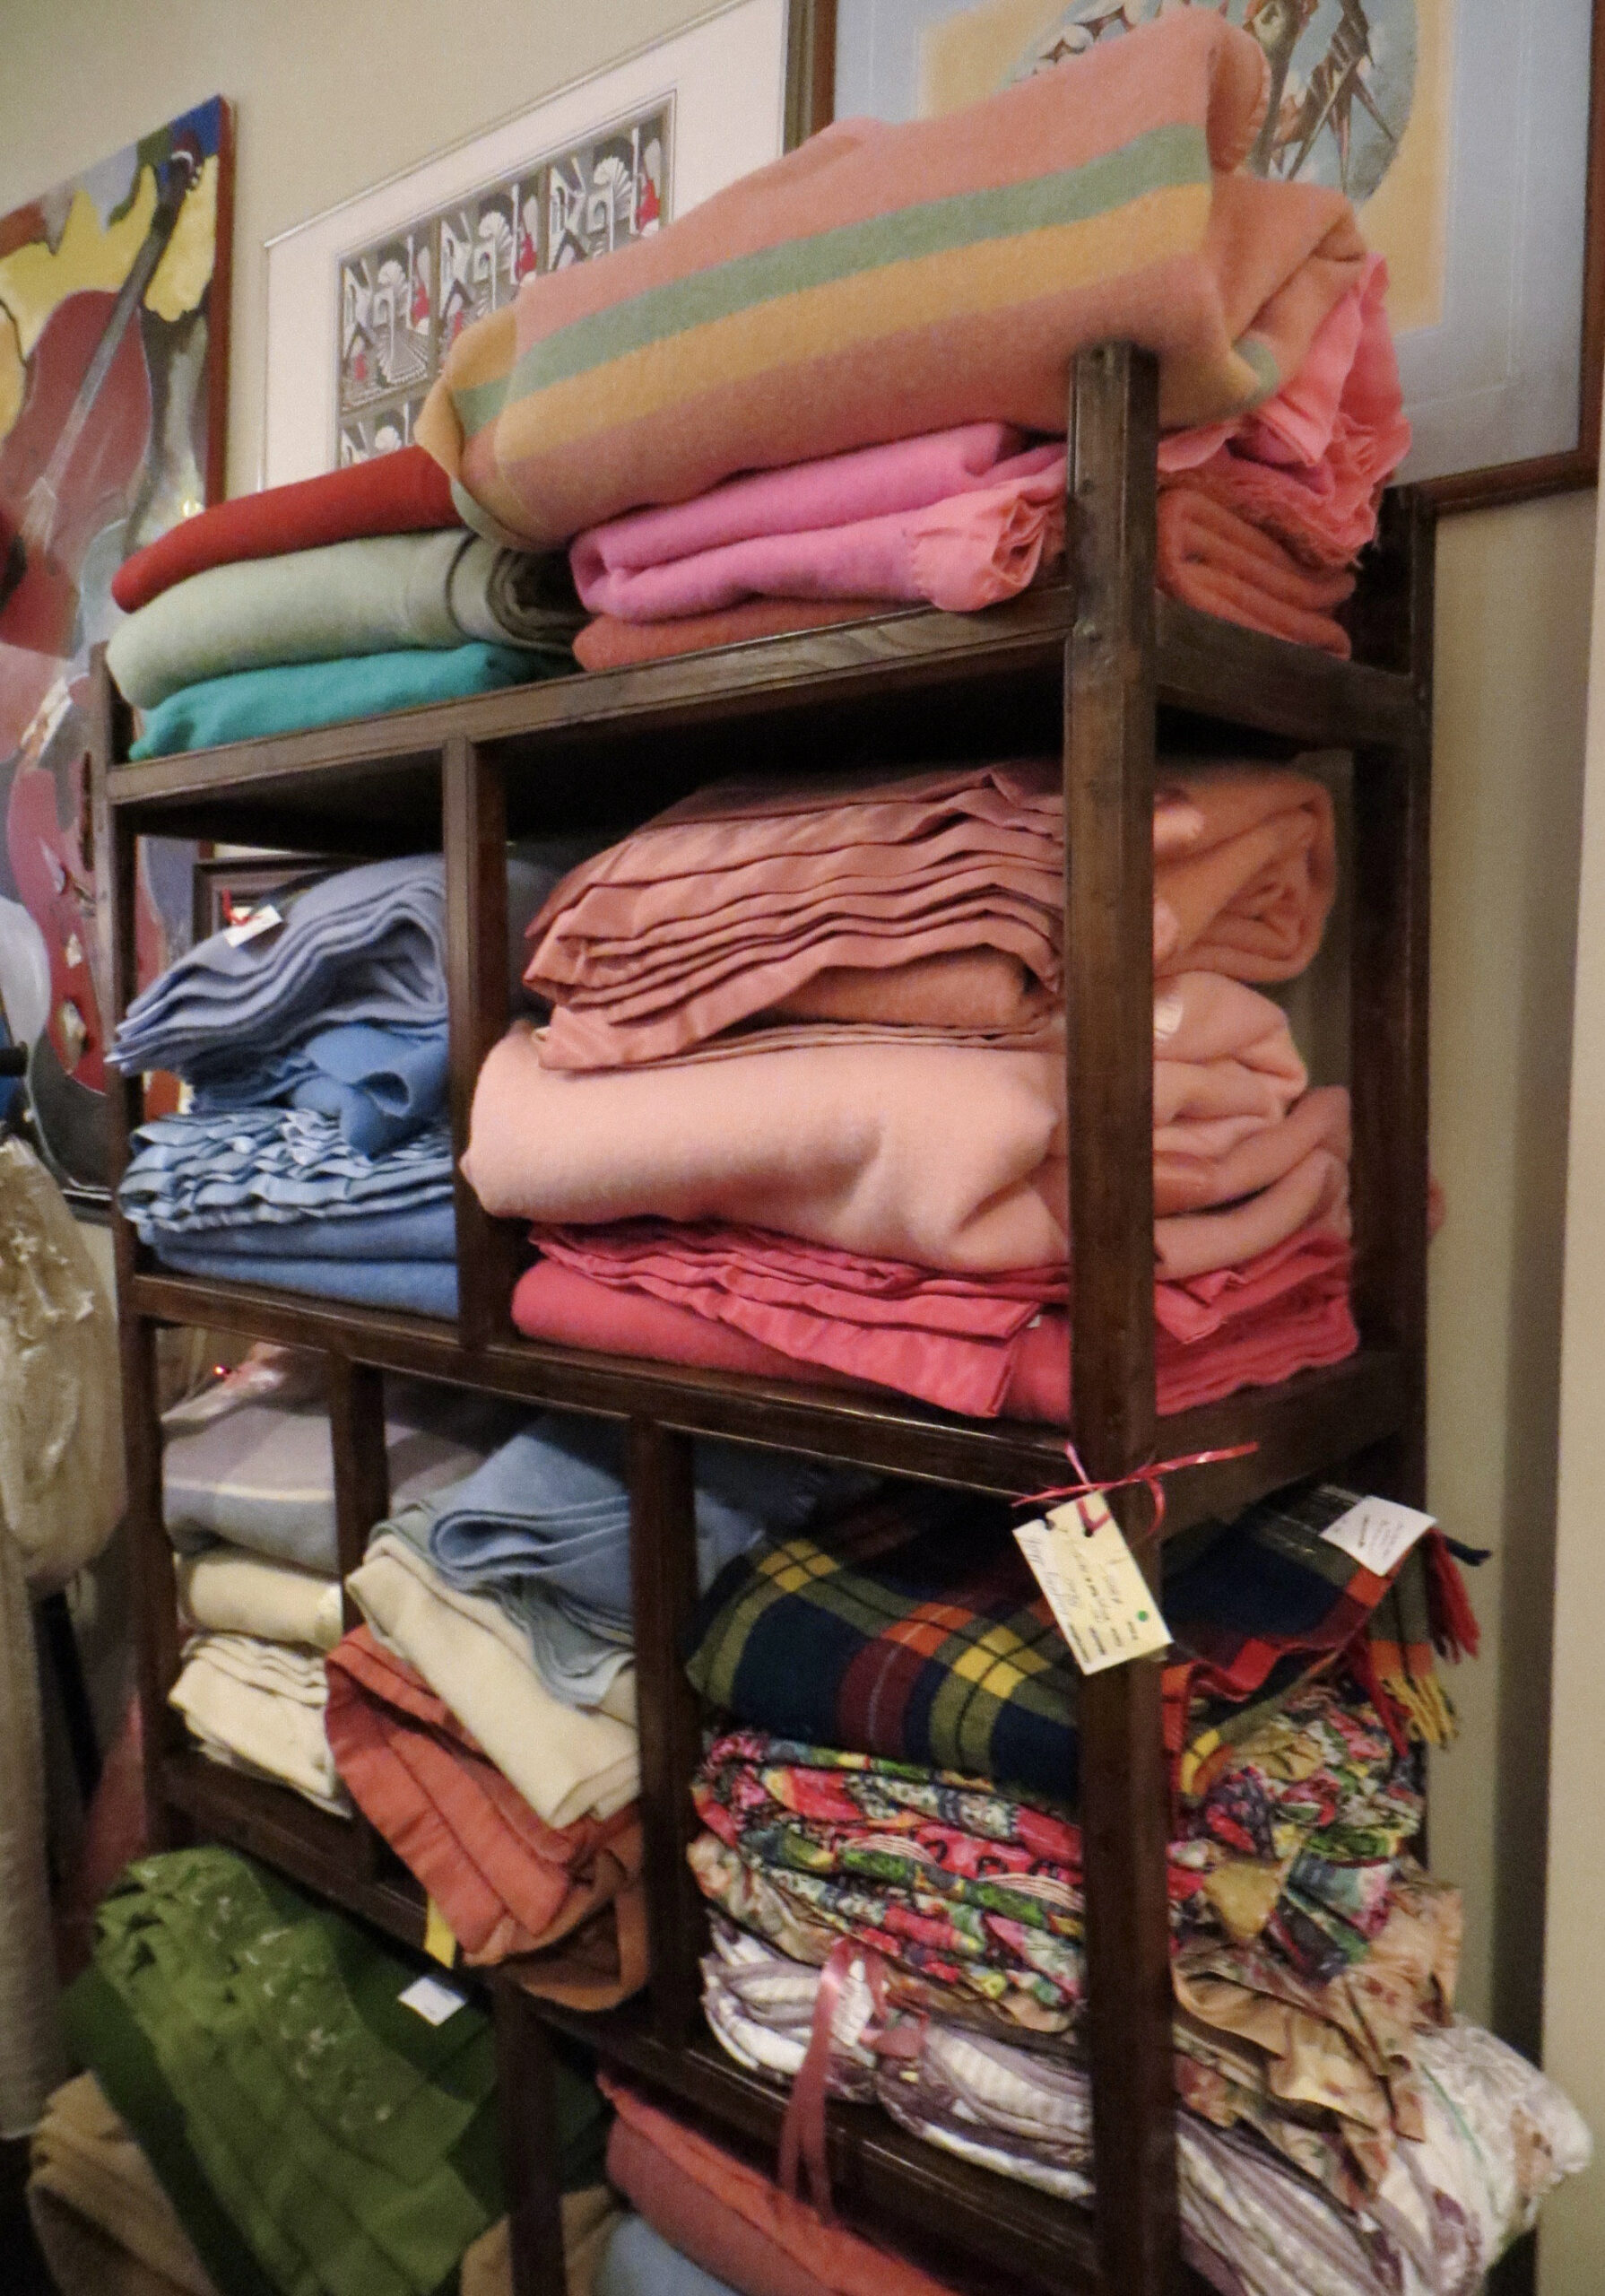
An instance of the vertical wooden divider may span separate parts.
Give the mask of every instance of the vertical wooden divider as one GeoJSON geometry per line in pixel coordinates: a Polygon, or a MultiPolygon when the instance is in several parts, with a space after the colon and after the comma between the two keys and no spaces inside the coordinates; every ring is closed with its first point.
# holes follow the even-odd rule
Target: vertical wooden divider
{"type": "Polygon", "coordinates": [[[1385,496],[1383,548],[1397,593],[1388,623],[1396,657],[1387,665],[1410,672],[1417,691],[1416,722],[1410,739],[1395,747],[1364,748],[1355,752],[1353,880],[1364,896],[1354,902],[1350,1074],[1354,1130],[1355,1305],[1363,1339],[1399,1349],[1409,1389],[1401,1431],[1352,1463],[1361,1484],[1420,1507],[1425,1498],[1426,1212],[1428,1180],[1428,972],[1434,530],[1432,508],[1420,494],[1407,491],[1385,496]]]}
{"type": "Polygon", "coordinates": [[[657,2038],[670,2047],[682,2046],[695,2029],[700,1997],[698,1962],[706,1934],[700,1899],[684,1854],[696,1830],[689,1783],[701,1754],[698,1702],[684,1671],[683,1650],[698,1596],[692,1439],[647,1420],[630,1423],[631,1562],[653,2019],[657,2038]]]}
{"type": "MultiPolygon", "coordinates": [[[[370,1530],[388,1512],[389,1490],[385,1425],[384,1375],[377,1369],[333,1353],[325,1359],[327,1403],[333,1453],[338,1562],[342,1584],[343,1625],[348,1630],[360,1622],[360,1613],[343,1583],[362,1561],[370,1530]]],[[[378,1836],[360,1810],[354,1816],[351,1842],[355,1872],[366,1879],[377,1871],[379,1860],[378,1836]]]]}
{"type": "Polygon", "coordinates": [[[567,2296],[568,2283],[563,2250],[559,2135],[551,2038],[530,1997],[512,1979],[498,1976],[490,1986],[496,2054],[499,2134],[508,2209],[511,2296],[567,2296]]]}
{"type": "MultiPolygon", "coordinates": [[[[1066,661],[1064,782],[1066,846],[1065,990],[1070,1160],[1072,1417],[1077,1448],[1091,1476],[1117,1476],[1152,1455],[1153,1439],[1152,944],[1155,700],[1154,581],[1158,387],[1156,362],[1126,344],[1104,344],[1078,357],[1071,377],[1068,508],[1079,594],[1066,661]]],[[[1120,2296],[1168,2296],[1180,2279],[1166,1855],[1167,1789],[1161,1732],[1160,1668],[1158,1660],[1126,1664],[1080,1684],[1080,1787],[1087,1894],[1088,2030],[1093,2090],[1097,2239],[1104,2284],[1120,2296]]],[[[1110,1503],[1152,1578],[1158,1568],[1143,1494],[1115,1494],[1110,1503]]]]}
{"type": "MultiPolygon", "coordinates": [[[[179,1831],[161,1785],[164,1761],[185,1743],[182,1723],[167,1700],[179,1671],[180,1645],[175,1562],[164,1525],[160,1405],[156,1351],[157,1326],[133,1310],[131,1282],[140,1256],[134,1232],[116,1205],[116,1191],[128,1160],[129,1134],[143,1117],[143,1081],[107,1070],[107,1127],[121,1377],[125,1462],[146,1807],[152,1847],[169,1847],[179,1831]]],[[[101,648],[96,648],[91,669],[90,769],[95,891],[98,994],[103,1001],[101,1026],[108,1042],[134,993],[136,978],[135,947],[137,833],[126,815],[112,813],[107,776],[126,746],[130,715],[113,686],[101,648]]]]}
{"type": "MultiPolygon", "coordinates": [[[[448,741],[443,753],[443,835],[447,885],[448,1001],[450,1015],[450,1094],[454,1149],[458,1166],[467,1147],[473,1089],[482,1060],[508,1026],[507,811],[502,766],[463,736],[448,741]]],[[[455,1176],[460,1336],[465,1348],[480,1349],[510,1331],[510,1300],[521,1237],[516,1223],[489,1218],[459,1169],[455,1176]]]]}

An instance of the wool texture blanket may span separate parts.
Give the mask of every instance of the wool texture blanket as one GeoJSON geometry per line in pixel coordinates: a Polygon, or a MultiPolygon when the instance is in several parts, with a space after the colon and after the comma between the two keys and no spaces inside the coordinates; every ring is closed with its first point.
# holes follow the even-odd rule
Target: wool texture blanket
{"type": "MultiPolygon", "coordinates": [[[[473,639],[504,647],[519,641],[491,610],[494,547],[458,531],[362,537],[285,555],[216,566],[178,583],[118,624],[108,645],[108,662],[125,696],[143,710],[152,709],[183,689],[224,675],[408,649],[454,650],[473,639]]],[[[571,608],[539,631],[537,643],[563,645],[578,615],[571,608]]]]}
{"type": "Polygon", "coordinates": [[[599,616],[576,633],[572,641],[575,659],[583,670],[600,672],[797,631],[842,624],[883,614],[888,610],[884,602],[873,599],[801,600],[754,598],[714,613],[690,616],[665,622],[633,623],[613,616],[599,616]]]}
{"type": "Polygon", "coordinates": [[[330,1651],[338,1641],[343,1628],[339,1579],[221,1544],[178,1558],[178,1582],[181,1614],[193,1628],[330,1651]]]}
{"type": "MultiPolygon", "coordinates": [[[[328,1659],[328,1736],[334,1761],[356,1804],[412,1870],[440,1909],[467,1961],[482,1965],[542,1952],[629,1891],[639,1894],[643,1849],[638,1811],[629,1804],[605,1821],[586,1817],[560,1829],[542,1821],[419,1674],[380,1647],[364,1627],[345,1637],[328,1659]]],[[[524,1983],[539,1991],[539,1966],[521,1970],[524,1983]]],[[[638,1906],[625,1919],[640,1930],[645,1912],[638,1906]]]]}
{"type": "Polygon", "coordinates": [[[204,1632],[187,1644],[183,1666],[168,1702],[182,1714],[202,1752],[215,1761],[291,1787],[317,1806],[347,1814],[349,1808],[325,1736],[324,1716],[327,1692],[322,1654],[239,1633],[204,1632]]]}
{"type": "Polygon", "coordinates": [[[249,670],[214,676],[179,689],[149,712],[128,754],[136,761],[271,736],[461,699],[569,672],[573,662],[568,644],[537,648],[476,640],[445,648],[410,648],[249,670]]]}
{"type": "Polygon", "coordinates": [[[1063,430],[1071,359],[1097,341],[1132,339],[1159,357],[1161,421],[1172,427],[1220,419],[1253,404],[1297,371],[1321,322],[1358,275],[1364,251],[1349,204],[1338,195],[1239,174],[1268,98],[1268,64],[1260,44],[1203,12],[1183,11],[1127,40],[1109,42],[954,116],[901,126],[844,120],[599,266],[577,265],[523,283],[516,304],[459,335],[420,419],[416,436],[499,526],[542,548],[641,504],[684,501],[739,471],[787,465],[981,419],[1043,432],[1063,430]]]}
{"type": "Polygon", "coordinates": [[[410,532],[461,526],[447,475],[421,447],[410,447],[382,457],[220,503],[187,519],[124,561],[112,580],[112,596],[122,612],[131,615],[175,584],[212,567],[304,552],[363,535],[410,532]]]}
{"type": "Polygon", "coordinates": [[[1156,578],[1159,590],[1198,610],[1295,644],[1312,646],[1347,660],[1353,642],[1334,612],[1350,598],[1356,583],[1350,572],[1312,569],[1294,556],[1285,544],[1190,476],[1166,483],[1158,498],[1156,578]]]}
{"type": "MultiPolygon", "coordinates": [[[[957,953],[1014,961],[1015,1001],[987,1017],[1013,1030],[1038,1022],[1060,986],[1063,868],[1063,802],[1057,767],[1030,761],[934,770],[889,782],[864,776],[799,784],[719,784],[695,794],[564,878],[531,924],[526,985],[555,1008],[541,1056],[550,1067],[594,1068],[665,1058],[769,1011],[842,1017],[840,1003],[797,1006],[796,996],[826,974],[840,994],[843,975],[897,973],[897,983],[862,986],[853,1016],[947,1028],[975,1023],[930,960],[957,953]]],[[[1167,771],[1155,806],[1155,967],[1160,974],[1210,970],[1259,983],[1294,978],[1314,957],[1336,888],[1335,844],[1331,796],[1313,777],[1245,766],[1167,771]]]]}
{"type": "MultiPolygon", "coordinates": [[[[744,1236],[726,1267],[716,1229],[711,1259],[697,1253],[698,1230],[681,1229],[668,1253],[655,1240],[638,1255],[629,1227],[539,1232],[546,1255],[519,1278],[511,1307],[515,1326],[529,1338],[607,1354],[634,1355],[783,1382],[889,1387],[954,1411],[1067,1424],[1071,1416],[1069,1329],[1062,1309],[1029,1310],[1023,1328],[1002,1339],[985,1336],[983,1326],[1002,1313],[987,1284],[948,1282],[953,1299],[989,1302],[958,1333],[909,1311],[909,1329],[863,1318],[856,1287],[822,1298],[763,1260],[764,1298],[742,1276],[744,1236]],[[750,1335],[749,1324],[770,1333],[768,1341],[750,1335]]],[[[1158,1413],[1164,1416],[1346,1359],[1360,1344],[1349,1301],[1349,1248],[1334,1236],[1305,1231],[1245,1266],[1156,1288],[1156,1385],[1158,1413]]],[[[922,1300],[927,1272],[898,1269],[898,1300],[922,1300]]],[[[874,1287],[874,1263],[864,1263],[866,1289],[874,1287]]],[[[1008,1278],[999,1289],[1013,1322],[1008,1278]]]]}
{"type": "Polygon", "coordinates": [[[34,2231],[56,2286],[66,2296],[219,2296],[215,2287],[136,2140],[108,2102],[92,2074],[82,2074],[55,2092],[31,2142],[27,2200],[34,2231]]]}

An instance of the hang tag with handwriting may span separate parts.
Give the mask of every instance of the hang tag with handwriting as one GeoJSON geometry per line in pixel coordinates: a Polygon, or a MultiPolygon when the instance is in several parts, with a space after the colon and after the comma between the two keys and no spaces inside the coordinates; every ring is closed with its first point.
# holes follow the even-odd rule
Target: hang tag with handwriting
{"type": "Polygon", "coordinates": [[[1369,1494],[1349,1509],[1322,1534],[1323,1542],[1335,1545],[1379,1578],[1389,1578],[1420,1537],[1436,1525],[1436,1518],[1391,1500],[1369,1494]]]}
{"type": "Polygon", "coordinates": [[[1100,1493],[1054,1508],[1045,1518],[1018,1526],[1014,1532],[1081,1673],[1089,1674],[1165,1650],[1172,1640],[1156,1598],[1100,1493]]]}

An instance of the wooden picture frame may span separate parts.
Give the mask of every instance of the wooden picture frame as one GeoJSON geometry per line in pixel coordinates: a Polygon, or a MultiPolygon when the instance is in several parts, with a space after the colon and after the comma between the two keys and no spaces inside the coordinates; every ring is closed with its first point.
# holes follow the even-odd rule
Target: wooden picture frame
{"type": "MultiPolygon", "coordinates": [[[[1524,500],[1596,484],[1600,465],[1602,377],[1605,373],[1605,0],[1573,0],[1574,6],[1588,8],[1587,111],[1575,442],[1545,452],[1476,462],[1417,481],[1440,514],[1524,500]]],[[[793,0],[790,30],[793,49],[790,72],[789,144],[829,123],[836,112],[837,34],[846,7],[897,8],[895,0],[793,0]]],[[[1471,46],[1484,0],[1455,0],[1460,13],[1456,38],[1471,46]]],[[[1552,92],[1552,78],[1534,68],[1537,97],[1552,92]]]]}

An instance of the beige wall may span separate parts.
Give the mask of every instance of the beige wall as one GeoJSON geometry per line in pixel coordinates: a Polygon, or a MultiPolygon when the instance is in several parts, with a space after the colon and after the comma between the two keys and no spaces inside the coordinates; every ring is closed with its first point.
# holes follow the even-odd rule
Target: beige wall
{"type": "MultiPolygon", "coordinates": [[[[1435,801],[1434,1158],[1452,1209],[1432,1259],[1432,1501],[1456,1534],[1497,1551],[1476,1587],[1486,1657],[1455,1685],[1465,1728],[1460,1747],[1436,1765],[1435,1863],[1468,1884],[1467,2008],[1531,2045],[1538,2039],[1561,1219],[1576,844],[1593,529],[1592,499],[1573,498],[1450,522],[1440,545],[1437,777],[1435,801]]],[[[231,491],[255,484],[261,421],[262,240],[701,12],[701,0],[0,0],[0,212],[213,91],[238,100],[239,124],[230,453],[231,491]]],[[[1586,1651],[1574,1649],[1560,1691],[1587,1674],[1586,1651]]],[[[1568,1835],[1556,1897],[1573,1904],[1568,1835]]],[[[1589,1782],[1562,1759],[1557,1778],[1574,1795],[1589,1782]]],[[[1583,2296],[1587,2277],[1556,2283],[1555,2296],[1583,2296]]],[[[1599,1860],[1598,1821],[1581,1842],[1599,1860]]]]}

